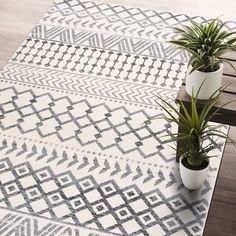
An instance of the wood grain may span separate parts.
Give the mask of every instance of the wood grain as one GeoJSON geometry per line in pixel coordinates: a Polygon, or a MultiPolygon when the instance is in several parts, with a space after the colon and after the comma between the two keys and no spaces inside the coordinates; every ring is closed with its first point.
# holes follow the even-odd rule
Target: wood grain
{"type": "Polygon", "coordinates": [[[10,0],[6,1],[4,0],[0,0],[0,69],[5,64],[15,51],[20,45],[32,28],[34,24],[36,24],[43,14],[54,0],[20,0],[22,1],[14,0],[10,0]]]}
{"type": "MultiPolygon", "coordinates": [[[[220,170],[213,198],[205,229],[204,236],[236,236],[236,148],[231,145],[227,144],[225,150],[222,164],[220,170]]],[[[0,67],[3,66],[25,38],[32,27],[46,10],[49,5],[51,4],[52,0],[0,0],[0,67]]],[[[234,9],[236,9],[236,1],[230,0],[220,1],[222,0],[211,0],[207,1],[201,0],[174,0],[170,1],[162,0],[157,1],[155,0],[104,0],[104,2],[115,3],[161,10],[167,10],[189,14],[201,15],[209,17],[223,15],[223,17],[235,20],[236,17],[234,9]],[[212,11],[208,11],[210,7],[212,11]]],[[[236,128],[234,127],[230,129],[230,136],[236,140],[236,128]]]]}

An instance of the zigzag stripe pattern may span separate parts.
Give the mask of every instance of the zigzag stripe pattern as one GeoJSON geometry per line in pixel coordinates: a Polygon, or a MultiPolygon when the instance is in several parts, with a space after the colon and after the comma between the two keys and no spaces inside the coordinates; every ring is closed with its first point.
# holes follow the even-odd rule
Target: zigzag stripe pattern
{"type": "Polygon", "coordinates": [[[50,230],[50,235],[57,236],[65,235],[72,236],[78,236],[80,231],[76,230],[75,230],[71,227],[67,227],[50,223],[49,223],[41,229],[39,229],[38,221],[34,219],[30,218],[25,219],[22,217],[12,214],[8,214],[1,220],[0,227],[0,234],[3,236],[14,236],[19,235],[30,236],[35,235],[33,236],[48,235],[48,234],[50,230]]]}
{"type": "Polygon", "coordinates": [[[79,30],[68,28],[56,26],[52,26],[39,24],[35,26],[31,32],[31,37],[35,38],[42,39],[54,40],[66,43],[72,43],[76,45],[87,46],[97,48],[101,48],[128,53],[149,56],[174,60],[178,60],[186,62],[189,58],[188,54],[184,51],[176,50],[173,46],[163,42],[152,41],[148,40],[136,39],[130,37],[126,37],[117,35],[113,35],[84,30],[79,30]]]}
{"type": "Polygon", "coordinates": [[[176,92],[183,81],[181,81],[185,76],[187,64],[183,62],[136,55],[129,54],[108,50],[84,47],[77,46],[51,41],[40,40],[40,39],[27,38],[12,58],[11,62],[39,67],[43,66],[48,69],[59,70],[63,72],[69,72],[91,76],[90,75],[103,78],[107,78],[129,82],[135,82],[146,85],[171,89],[176,89],[176,92]]]}
{"type": "Polygon", "coordinates": [[[82,235],[85,236],[111,236],[114,234],[103,233],[85,229],[81,227],[76,227],[68,225],[61,224],[57,222],[36,217],[24,215],[19,213],[13,213],[3,208],[0,208],[1,213],[0,226],[0,232],[1,236],[78,236],[82,235]]]}
{"type": "MultiPolygon", "coordinates": [[[[172,104],[186,74],[188,55],[175,49],[165,41],[175,39],[172,26],[190,23],[191,18],[199,22],[207,22],[205,18],[140,9],[93,2],[89,0],[56,0],[0,73],[0,236],[94,236],[123,235],[155,236],[160,235],[202,235],[221,158],[212,160],[208,175],[201,188],[195,193],[187,191],[182,184],[174,151],[169,146],[168,139],[176,133],[177,127],[165,118],[166,114],[159,105],[159,97],[172,104]]],[[[224,140],[206,139],[207,144],[218,144],[218,149],[211,153],[216,156],[222,154],[224,140]]],[[[235,22],[229,22],[225,27],[231,30],[236,29],[235,22]]],[[[218,125],[219,131],[226,132],[227,127],[218,125]]]]}
{"type": "Polygon", "coordinates": [[[8,63],[3,69],[0,74],[0,78],[1,77],[8,80],[15,81],[44,86],[61,89],[105,97],[107,97],[129,101],[152,105],[156,106],[157,102],[157,96],[165,97],[169,102],[173,102],[175,98],[176,94],[176,90],[170,90],[148,86],[131,83],[127,82],[127,83],[122,82],[113,80],[87,76],[70,73],[68,73],[41,68],[12,63],[8,63]]]}

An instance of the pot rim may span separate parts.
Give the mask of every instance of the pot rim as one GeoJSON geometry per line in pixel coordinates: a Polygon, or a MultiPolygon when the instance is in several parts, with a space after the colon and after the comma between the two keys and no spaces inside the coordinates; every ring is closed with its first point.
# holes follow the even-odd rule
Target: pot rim
{"type": "MultiPolygon", "coordinates": [[[[215,74],[222,70],[223,70],[224,64],[223,63],[219,63],[220,66],[218,70],[211,72],[205,72],[197,70],[196,70],[191,73],[198,72],[196,73],[209,74],[215,74]]],[[[191,71],[192,67],[190,64],[188,67],[188,71],[191,71]]]]}
{"type": "Polygon", "coordinates": [[[201,169],[197,170],[192,169],[188,168],[184,165],[182,164],[182,160],[185,158],[187,158],[182,155],[180,158],[180,162],[179,162],[181,166],[188,170],[195,172],[198,172],[204,170],[209,167],[210,161],[209,159],[206,159],[207,163],[207,166],[201,169]]]}

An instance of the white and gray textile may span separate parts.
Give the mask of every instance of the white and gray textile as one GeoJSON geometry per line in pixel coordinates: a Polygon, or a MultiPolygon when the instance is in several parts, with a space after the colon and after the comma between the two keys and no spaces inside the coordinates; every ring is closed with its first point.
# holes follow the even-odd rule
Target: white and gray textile
{"type": "MultiPolygon", "coordinates": [[[[202,235],[220,163],[220,158],[212,159],[208,176],[201,189],[194,191],[189,191],[183,187],[179,174],[178,165],[175,161],[175,152],[166,142],[166,135],[176,131],[176,127],[163,119],[163,111],[157,104],[158,96],[173,103],[185,74],[188,54],[177,51],[166,41],[173,38],[172,26],[187,23],[191,18],[202,23],[206,20],[201,17],[192,17],[136,8],[132,8],[82,0],[57,0],[43,16],[0,73],[0,235],[81,236],[133,235],[146,236],[177,235],[181,236],[202,235]],[[149,119],[156,115],[159,119],[149,119]]],[[[235,23],[230,22],[226,25],[230,30],[235,28],[235,23]]],[[[223,145],[215,152],[221,156],[223,145]]]]}

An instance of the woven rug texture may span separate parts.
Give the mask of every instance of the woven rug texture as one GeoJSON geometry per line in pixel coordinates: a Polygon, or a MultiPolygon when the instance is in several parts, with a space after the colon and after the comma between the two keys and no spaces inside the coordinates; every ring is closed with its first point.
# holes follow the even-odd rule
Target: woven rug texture
{"type": "MultiPolygon", "coordinates": [[[[112,235],[165,236],[181,236],[202,235],[214,188],[224,144],[219,145],[219,149],[214,152],[220,157],[212,159],[208,175],[202,187],[196,191],[189,191],[183,185],[180,178],[178,165],[175,161],[175,151],[165,142],[178,128],[163,118],[164,112],[157,104],[159,96],[173,104],[179,88],[185,76],[187,66],[188,54],[177,50],[166,41],[175,38],[171,27],[187,24],[192,20],[205,23],[205,18],[172,13],[107,4],[83,0],[57,0],[42,17],[0,73],[0,236],[20,235],[29,236],[35,235],[46,236],[105,236],[112,235]],[[159,119],[151,119],[154,115],[159,119]]],[[[226,26],[229,30],[235,30],[236,26],[235,22],[229,22],[226,26]]],[[[222,131],[228,128],[217,124],[222,131]]]]}

